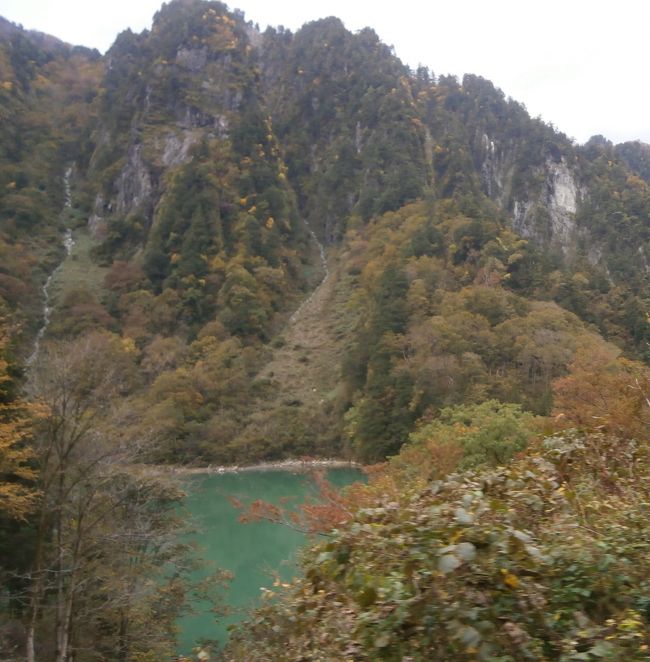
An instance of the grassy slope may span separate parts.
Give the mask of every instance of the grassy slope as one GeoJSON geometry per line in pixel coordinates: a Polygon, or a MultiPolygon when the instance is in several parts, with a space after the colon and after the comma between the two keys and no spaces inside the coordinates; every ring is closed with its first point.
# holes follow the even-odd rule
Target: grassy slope
{"type": "Polygon", "coordinates": [[[331,251],[328,259],[330,276],[316,288],[296,310],[271,345],[271,359],[258,374],[256,380],[260,395],[250,408],[251,413],[246,426],[235,442],[236,447],[253,449],[257,445],[270,449],[266,457],[310,455],[331,456],[340,454],[341,395],[341,359],[356,318],[348,303],[352,285],[351,278],[343,272],[337,255],[331,251]]]}
{"type": "Polygon", "coordinates": [[[86,228],[80,228],[73,231],[73,237],[75,242],[70,255],[66,258],[54,277],[51,289],[51,298],[54,306],[61,303],[69,292],[82,288],[87,290],[100,299],[103,293],[103,281],[108,269],[100,266],[92,260],[90,255],[92,248],[99,243],[92,239],[86,228]]]}

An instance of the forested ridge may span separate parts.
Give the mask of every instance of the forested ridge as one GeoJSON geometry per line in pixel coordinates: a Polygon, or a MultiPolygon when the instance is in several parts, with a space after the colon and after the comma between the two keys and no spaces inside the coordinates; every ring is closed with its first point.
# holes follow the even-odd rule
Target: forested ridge
{"type": "Polygon", "coordinates": [[[615,145],[600,135],[579,146],[479,76],[441,76],[424,67],[410,71],[370,28],[351,34],[336,17],[311,22],[296,32],[258,26],[217,1],[172,0],[155,15],[151,31],[121,33],[105,55],[0,21],[0,652],[9,660],[161,660],[174,651],[174,622],[193,594],[217,591],[222,579],[191,587],[192,561],[180,538],[182,490],[149,465],[243,464],[297,457],[341,457],[373,466],[368,485],[330,499],[307,525],[330,537],[304,555],[304,578],[256,615],[223,652],[225,659],[402,660],[648,659],[649,627],[645,509],[650,386],[650,147],[638,141],[615,145]]]}

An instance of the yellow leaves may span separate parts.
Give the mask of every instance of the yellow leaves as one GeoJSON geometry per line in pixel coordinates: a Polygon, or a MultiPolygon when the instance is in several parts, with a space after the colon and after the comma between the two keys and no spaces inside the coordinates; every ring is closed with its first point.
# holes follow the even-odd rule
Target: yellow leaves
{"type": "Polygon", "coordinates": [[[16,188],[16,183],[17,182],[13,181],[8,184],[7,184],[6,188],[12,190],[16,188]]]}
{"type": "Polygon", "coordinates": [[[268,217],[268,218],[265,224],[265,227],[270,230],[274,227],[275,223],[273,217],[268,217]]]}
{"type": "Polygon", "coordinates": [[[222,257],[217,255],[210,260],[209,265],[209,269],[211,273],[220,272],[225,272],[226,264],[222,257]]]}
{"type": "Polygon", "coordinates": [[[638,190],[644,190],[647,186],[644,180],[636,175],[629,175],[626,181],[627,186],[634,188],[638,190]]]}
{"type": "Polygon", "coordinates": [[[0,86],[3,90],[10,91],[13,89],[13,81],[6,80],[8,81],[3,81],[3,82],[0,86]]]}
{"type": "Polygon", "coordinates": [[[129,337],[125,337],[121,339],[121,346],[125,353],[129,354],[133,354],[137,352],[137,348],[133,339],[129,337]]]}
{"type": "Polygon", "coordinates": [[[180,254],[176,253],[172,253],[170,257],[170,260],[172,264],[177,264],[179,261],[181,257],[180,254]]]}
{"type": "Polygon", "coordinates": [[[512,589],[516,589],[519,585],[519,581],[518,577],[505,569],[501,569],[501,573],[503,576],[503,580],[506,585],[512,589]]]}
{"type": "Polygon", "coordinates": [[[555,414],[564,413],[566,418],[562,423],[567,427],[577,425],[591,429],[597,427],[627,438],[649,439],[650,405],[646,399],[646,394],[650,389],[650,370],[643,364],[615,357],[617,349],[607,346],[587,346],[577,350],[568,376],[554,380],[555,414]]]}
{"type": "MultiPolygon", "coordinates": [[[[3,511],[15,519],[24,520],[27,514],[33,510],[38,496],[36,492],[22,485],[15,483],[2,483],[0,486],[0,511],[3,511]]],[[[31,476],[30,480],[36,476],[31,476]]]]}
{"type": "MultiPolygon", "coordinates": [[[[0,478],[0,511],[16,519],[24,519],[34,506],[38,495],[25,481],[33,481],[37,476],[30,464],[34,454],[29,443],[35,421],[45,414],[45,407],[17,400],[11,403],[0,405],[0,478]]],[[[8,382],[8,363],[0,354],[0,384],[8,382]]],[[[5,348],[7,340],[0,328],[0,353],[5,348]]]]}
{"type": "Polygon", "coordinates": [[[456,544],[457,541],[464,535],[464,531],[459,529],[451,536],[449,540],[449,544],[456,544]]]}
{"type": "Polygon", "coordinates": [[[579,287],[583,287],[589,285],[589,281],[588,277],[584,274],[580,272],[576,272],[571,279],[572,284],[579,287]]]}

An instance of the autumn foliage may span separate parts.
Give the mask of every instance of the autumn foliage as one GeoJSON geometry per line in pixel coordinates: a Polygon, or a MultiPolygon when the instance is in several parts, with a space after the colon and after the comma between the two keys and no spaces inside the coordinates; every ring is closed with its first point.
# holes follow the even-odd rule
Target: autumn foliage
{"type": "Polygon", "coordinates": [[[9,389],[11,378],[8,372],[8,363],[4,357],[7,344],[7,336],[3,333],[0,337],[0,512],[13,518],[24,519],[35,507],[37,495],[34,485],[36,474],[33,463],[34,455],[30,441],[32,436],[34,423],[37,417],[42,414],[42,408],[11,396],[9,389]]]}
{"type": "Polygon", "coordinates": [[[361,504],[369,500],[368,494],[361,483],[356,483],[343,490],[338,489],[327,480],[325,472],[317,469],[309,474],[314,483],[315,489],[314,494],[293,508],[286,500],[279,503],[272,503],[261,500],[255,500],[249,503],[245,503],[234,497],[230,497],[231,504],[241,511],[240,522],[246,523],[264,520],[288,526],[310,534],[326,534],[349,521],[361,504]]]}
{"type": "Polygon", "coordinates": [[[561,426],[576,426],[590,430],[596,429],[645,441],[650,440],[650,370],[646,365],[617,356],[611,351],[597,351],[591,350],[578,352],[567,376],[557,380],[554,384],[556,421],[561,426]]]}

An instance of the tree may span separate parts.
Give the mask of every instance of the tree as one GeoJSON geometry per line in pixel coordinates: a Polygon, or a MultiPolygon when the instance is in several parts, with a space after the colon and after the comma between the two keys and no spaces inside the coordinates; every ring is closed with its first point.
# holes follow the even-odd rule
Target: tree
{"type": "Polygon", "coordinates": [[[606,348],[590,348],[578,351],[571,366],[569,375],[554,382],[556,420],[563,427],[576,425],[585,429],[598,429],[643,440],[650,439],[650,369],[643,364],[616,356],[618,350],[606,348]]]}
{"type": "Polygon", "coordinates": [[[16,519],[24,519],[34,508],[37,496],[33,486],[36,476],[33,464],[33,452],[29,443],[33,430],[34,421],[40,412],[39,407],[16,398],[12,393],[12,379],[9,373],[9,365],[5,357],[8,339],[3,329],[0,329],[0,512],[16,519]]]}
{"type": "Polygon", "coordinates": [[[457,470],[474,468],[482,466],[497,466],[507,463],[515,454],[524,450],[536,432],[535,417],[522,409],[519,405],[502,403],[495,400],[490,400],[479,404],[468,404],[444,408],[433,421],[423,423],[409,436],[409,441],[390,462],[390,473],[400,477],[402,484],[440,479],[457,470]]]}
{"type": "Polygon", "coordinates": [[[182,496],[182,490],[137,467],[152,450],[148,431],[138,427],[124,398],[137,382],[132,345],[110,334],[92,334],[73,343],[63,343],[44,347],[31,388],[49,408],[36,433],[35,458],[38,469],[39,507],[35,525],[35,551],[28,579],[27,659],[63,662],[85,658],[82,652],[87,647],[99,652],[104,646],[118,660],[133,659],[136,652],[159,660],[173,651],[172,624],[184,603],[183,569],[188,565],[179,560],[178,521],[175,510],[182,496]],[[180,571],[161,578],[160,568],[178,567],[180,571]]]}

